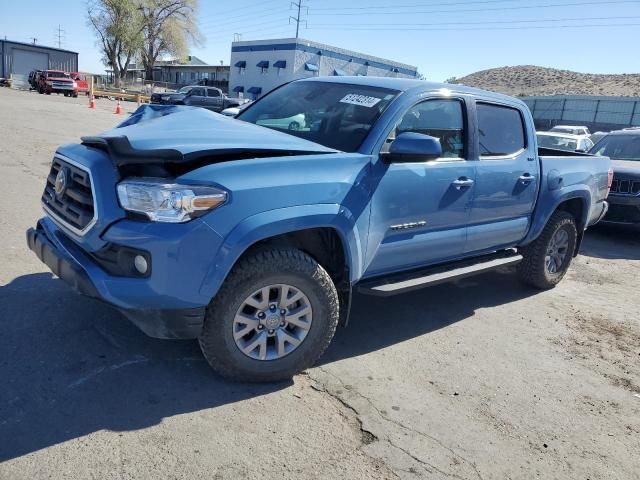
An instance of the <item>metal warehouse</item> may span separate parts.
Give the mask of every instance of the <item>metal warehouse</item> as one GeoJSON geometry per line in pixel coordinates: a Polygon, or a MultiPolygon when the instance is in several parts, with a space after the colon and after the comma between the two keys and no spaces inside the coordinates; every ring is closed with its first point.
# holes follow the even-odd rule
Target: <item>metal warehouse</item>
{"type": "Polygon", "coordinates": [[[536,127],[541,129],[550,128],[559,124],[575,124],[587,126],[593,131],[600,130],[611,130],[634,126],[640,126],[640,97],[624,97],[567,95],[569,96],[533,96],[520,98],[529,106],[535,121],[536,127]]]}
{"type": "Polygon", "coordinates": [[[0,78],[11,78],[15,88],[28,88],[28,75],[30,71],[38,69],[43,70],[51,69],[72,72],[78,71],[78,53],[62,49],[26,43],[7,40],[0,40],[0,51],[1,55],[0,68],[0,78]]]}
{"type": "Polygon", "coordinates": [[[278,86],[295,79],[317,76],[340,76],[351,75],[413,78],[417,78],[417,67],[373,56],[298,38],[232,42],[230,82],[229,80],[230,95],[242,95],[248,98],[257,98],[278,86]]]}

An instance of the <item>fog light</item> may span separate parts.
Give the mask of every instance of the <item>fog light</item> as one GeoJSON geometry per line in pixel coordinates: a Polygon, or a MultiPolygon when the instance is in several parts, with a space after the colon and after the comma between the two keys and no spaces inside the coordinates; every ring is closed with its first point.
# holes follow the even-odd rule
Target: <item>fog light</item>
{"type": "Polygon", "coordinates": [[[141,255],[136,255],[134,258],[134,265],[136,269],[139,273],[143,275],[147,273],[148,269],[148,263],[145,257],[141,255]]]}

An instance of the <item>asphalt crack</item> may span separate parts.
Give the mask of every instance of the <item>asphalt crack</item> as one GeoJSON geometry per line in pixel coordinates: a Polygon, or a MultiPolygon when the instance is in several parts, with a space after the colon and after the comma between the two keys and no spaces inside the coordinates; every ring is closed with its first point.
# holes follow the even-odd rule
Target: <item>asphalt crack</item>
{"type": "MultiPolygon", "coordinates": [[[[478,480],[484,480],[475,463],[456,452],[454,449],[444,444],[441,440],[426,433],[408,426],[397,420],[390,418],[379,409],[369,398],[353,388],[347,388],[341,378],[321,367],[315,367],[320,371],[333,378],[344,388],[364,400],[376,413],[380,418],[386,422],[393,424],[402,429],[420,436],[435,443],[445,450],[450,453],[453,458],[468,465],[474,472],[478,480]]],[[[317,385],[311,384],[314,389],[327,394],[338,401],[348,409],[355,413],[357,421],[361,427],[361,431],[373,436],[373,441],[380,440],[377,436],[363,427],[363,422],[360,417],[361,413],[340,396],[332,392],[324,385],[316,379],[310,378],[317,385]]],[[[392,446],[401,451],[420,464],[430,473],[433,473],[426,468],[429,467],[442,474],[452,478],[466,479],[456,474],[444,471],[421,459],[394,443],[389,438],[383,439],[392,446]]]]}

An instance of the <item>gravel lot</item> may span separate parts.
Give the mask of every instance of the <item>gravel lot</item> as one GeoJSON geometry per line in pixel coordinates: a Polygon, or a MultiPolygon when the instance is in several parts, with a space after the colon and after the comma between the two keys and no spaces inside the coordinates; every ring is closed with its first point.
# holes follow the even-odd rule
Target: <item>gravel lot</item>
{"type": "Polygon", "coordinates": [[[640,235],[599,229],[588,233],[583,250],[563,283],[553,291],[541,293],[521,286],[507,270],[388,299],[356,297],[350,327],[341,330],[319,365],[287,383],[264,385],[231,384],[218,379],[208,368],[195,342],[154,340],[145,336],[109,307],[78,296],[49,272],[25,246],[24,231],[41,216],[39,199],[55,146],[110,128],[123,118],[113,115],[114,102],[99,100],[97,110],[88,110],[86,98],[76,99],[0,89],[0,170],[4,192],[0,206],[0,231],[5,247],[0,250],[0,479],[32,479],[335,478],[580,479],[635,479],[640,473],[640,300],[637,277],[640,273],[640,235]]]}

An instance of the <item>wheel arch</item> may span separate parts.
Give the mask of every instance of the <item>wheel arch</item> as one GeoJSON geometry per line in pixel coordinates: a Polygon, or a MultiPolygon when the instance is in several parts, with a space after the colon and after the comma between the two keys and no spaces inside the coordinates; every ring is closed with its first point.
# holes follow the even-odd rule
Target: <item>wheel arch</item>
{"type": "Polygon", "coordinates": [[[544,201],[545,206],[541,209],[535,212],[533,221],[528,235],[521,245],[525,246],[538,238],[554,213],[559,210],[568,212],[575,218],[578,236],[574,253],[575,257],[578,253],[589,217],[591,201],[591,194],[588,190],[581,188],[577,188],[568,191],[564,191],[562,195],[558,195],[555,199],[549,199],[550,201],[544,201]]]}
{"type": "MultiPolygon", "coordinates": [[[[264,212],[247,218],[235,227],[226,237],[201,287],[201,293],[213,298],[236,263],[245,255],[257,249],[273,246],[287,246],[297,248],[306,252],[326,269],[332,277],[341,296],[341,311],[348,313],[351,297],[351,286],[354,280],[360,277],[362,272],[363,248],[355,219],[349,210],[338,204],[321,204],[291,207],[264,212]]],[[[344,324],[347,320],[346,316],[340,320],[344,324]]]]}

